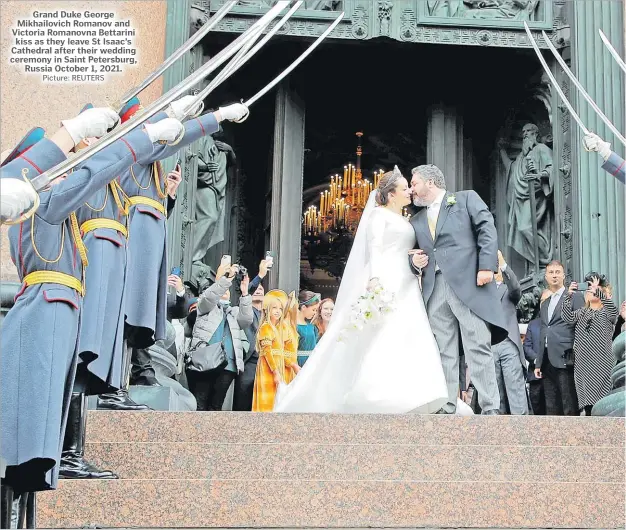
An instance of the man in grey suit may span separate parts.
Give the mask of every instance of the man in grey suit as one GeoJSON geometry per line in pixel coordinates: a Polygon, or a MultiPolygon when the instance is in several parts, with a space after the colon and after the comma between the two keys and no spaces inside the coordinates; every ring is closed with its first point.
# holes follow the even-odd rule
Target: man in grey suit
{"type": "Polygon", "coordinates": [[[505,339],[508,334],[501,310],[493,274],[498,270],[497,251],[497,237],[493,218],[486,205],[473,190],[447,193],[443,172],[435,165],[423,165],[413,168],[411,186],[415,205],[427,206],[410,219],[416,234],[417,246],[410,260],[413,269],[422,276],[423,296],[433,333],[439,348],[448,388],[449,400],[440,413],[455,413],[459,391],[459,331],[461,337],[471,378],[479,395],[479,403],[484,414],[499,415],[500,400],[491,347],[505,339]]]}

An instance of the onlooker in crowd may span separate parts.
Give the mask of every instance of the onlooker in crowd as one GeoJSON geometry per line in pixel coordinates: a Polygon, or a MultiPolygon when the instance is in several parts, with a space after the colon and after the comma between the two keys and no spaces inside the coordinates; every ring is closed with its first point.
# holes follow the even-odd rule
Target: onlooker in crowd
{"type": "Polygon", "coordinates": [[[167,306],[167,320],[179,319],[187,317],[188,312],[188,307],[191,296],[187,292],[180,276],[176,274],[170,274],[167,281],[168,285],[167,306]],[[169,289],[171,287],[174,289],[169,289]]]}
{"type": "Polygon", "coordinates": [[[233,398],[233,411],[251,411],[252,407],[255,377],[259,356],[256,346],[257,333],[259,328],[264,297],[265,293],[263,285],[259,283],[252,295],[252,302],[253,320],[252,324],[244,329],[249,344],[249,348],[244,357],[244,371],[236,376],[233,398]]]}
{"type": "Polygon", "coordinates": [[[254,385],[254,390],[252,410],[258,412],[272,412],[274,405],[274,401],[278,387],[284,380],[284,346],[282,329],[283,325],[283,316],[287,302],[287,296],[283,291],[273,290],[264,295],[263,308],[257,339],[256,348],[259,354],[259,358],[254,385]]]}
{"type": "Polygon", "coordinates": [[[496,369],[496,375],[500,396],[500,414],[507,414],[507,401],[510,414],[519,415],[528,414],[528,401],[525,382],[525,360],[523,348],[521,342],[516,307],[521,297],[521,287],[515,274],[507,265],[501,252],[498,250],[499,271],[496,275],[497,290],[507,324],[508,336],[505,340],[492,346],[492,352],[496,369]]]}
{"type": "MultiPolygon", "coordinates": [[[[197,314],[192,333],[192,340],[189,353],[190,361],[186,371],[189,388],[196,398],[199,410],[221,411],[228,390],[236,375],[244,371],[244,350],[248,348],[246,335],[244,330],[253,323],[253,314],[250,295],[240,297],[238,308],[230,305],[230,287],[239,269],[238,265],[219,266],[216,275],[216,282],[202,292],[197,301],[197,314]],[[209,371],[198,371],[194,369],[193,360],[194,350],[216,343],[221,342],[226,358],[226,366],[209,371]]],[[[241,291],[247,294],[249,281],[246,275],[241,281],[241,291]]]]}
{"type": "MultiPolygon", "coordinates": [[[[539,307],[535,318],[529,322],[523,342],[523,346],[526,359],[529,363],[527,373],[527,379],[532,410],[535,415],[546,415],[546,410],[545,396],[543,385],[543,380],[535,375],[535,360],[540,356],[540,349],[544,349],[541,343],[541,319],[539,316],[539,307]]],[[[540,300],[540,305],[551,296],[552,292],[548,288],[542,292],[540,300]]]]}
{"type": "Polygon", "coordinates": [[[572,281],[562,303],[562,316],[564,321],[575,326],[573,351],[575,381],[579,407],[587,415],[591,415],[591,410],[597,401],[609,394],[612,385],[611,372],[615,364],[615,360],[612,350],[612,336],[619,312],[612,300],[612,289],[603,275],[593,272],[584,277],[589,286],[585,294],[585,306],[579,309],[572,309],[572,296],[578,289],[577,283],[572,281]]]}
{"type": "MultiPolygon", "coordinates": [[[[574,335],[574,327],[562,319],[562,310],[565,274],[563,265],[555,260],[548,264],[546,268],[545,277],[548,288],[552,294],[542,305],[540,310],[541,326],[541,346],[538,350],[539,354],[534,362],[536,377],[543,378],[547,415],[579,415],[574,376],[572,354],[574,335]]],[[[572,300],[574,310],[584,306],[584,300],[579,295],[572,300]]]]}
{"type": "Polygon", "coordinates": [[[304,290],[299,292],[298,301],[297,332],[299,337],[298,354],[298,363],[300,367],[304,366],[310,354],[316,346],[318,339],[318,332],[316,327],[312,323],[321,300],[321,295],[307,290],[304,290]]]}
{"type": "Polygon", "coordinates": [[[298,308],[298,300],[294,292],[289,294],[287,305],[283,319],[283,337],[285,357],[285,383],[288,384],[293,380],[300,370],[300,366],[298,362],[299,334],[297,330],[298,308]]]}
{"type": "Polygon", "coordinates": [[[625,330],[626,314],[626,301],[621,303],[620,312],[618,316],[613,335],[613,340],[625,330]]]}
{"type": "Polygon", "coordinates": [[[268,263],[265,259],[260,262],[259,266],[259,270],[257,276],[255,276],[253,280],[249,282],[248,294],[252,295],[257,289],[257,288],[268,273],[268,263]]]}
{"type": "Polygon", "coordinates": [[[327,298],[322,300],[319,306],[315,316],[313,322],[316,327],[318,331],[318,341],[323,336],[327,329],[331,319],[333,313],[334,307],[334,302],[332,298],[327,298]]]}

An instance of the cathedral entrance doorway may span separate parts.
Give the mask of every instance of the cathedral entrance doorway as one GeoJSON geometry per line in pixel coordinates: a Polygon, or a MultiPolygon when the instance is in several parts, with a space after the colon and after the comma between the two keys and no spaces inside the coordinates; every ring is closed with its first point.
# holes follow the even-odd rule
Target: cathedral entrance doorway
{"type": "MultiPolygon", "coordinates": [[[[551,141],[552,132],[549,112],[550,94],[542,94],[536,59],[528,50],[417,44],[378,39],[370,41],[343,41],[324,44],[291,74],[274,97],[268,96],[252,108],[253,117],[234,131],[241,172],[240,205],[245,218],[238,236],[244,260],[258,259],[266,249],[276,251],[279,264],[274,286],[289,290],[306,287],[332,297],[336,292],[350,241],[326,256],[312,257],[302,231],[302,219],[309,206],[320,207],[320,193],[329,187],[331,175],[342,174],[345,165],[356,162],[357,132],[363,132],[361,166],[365,178],[371,177],[376,170],[391,170],[395,164],[410,179],[411,168],[424,163],[436,163],[445,173],[449,190],[475,189],[495,213],[504,254],[515,253],[505,248],[508,226],[507,186],[510,173],[500,148],[513,160],[520,151],[524,123],[536,123],[542,140],[551,141]]],[[[216,101],[241,97],[229,89],[254,93],[308,46],[308,42],[287,38],[270,43],[216,97],[216,101]]],[[[523,277],[527,271],[522,258],[510,256],[523,277]]]]}

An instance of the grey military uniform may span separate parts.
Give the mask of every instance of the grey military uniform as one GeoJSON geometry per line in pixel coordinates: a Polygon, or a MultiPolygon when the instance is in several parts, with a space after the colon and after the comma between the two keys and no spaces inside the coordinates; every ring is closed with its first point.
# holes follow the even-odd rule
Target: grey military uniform
{"type": "Polygon", "coordinates": [[[83,362],[88,362],[87,366],[90,376],[87,394],[98,394],[122,387],[124,312],[123,300],[126,269],[127,239],[126,214],[123,209],[127,207],[117,179],[96,192],[77,212],[77,216],[84,242],[88,251],[89,261],[85,277],[86,291],[83,302],[83,309],[79,337],[79,354],[83,362]],[[106,226],[91,228],[104,220],[106,226]],[[111,221],[119,224],[119,229],[113,228],[111,221]]]}
{"type": "MultiPolygon", "coordinates": [[[[121,185],[126,193],[135,203],[131,208],[129,221],[128,265],[125,299],[126,322],[129,327],[134,328],[128,336],[130,344],[137,348],[145,348],[165,338],[167,306],[167,284],[166,233],[165,184],[166,178],[159,162],[173,155],[181,149],[205,135],[215,133],[219,128],[219,124],[211,112],[185,123],[185,133],[181,142],[173,146],[157,145],[149,160],[141,164],[134,164],[121,176],[121,185]],[[149,200],[138,203],[136,197],[149,200]]],[[[151,121],[158,121],[166,117],[166,113],[159,113],[151,121]]]]}
{"type": "MultiPolygon", "coordinates": [[[[23,283],[14,306],[4,319],[1,340],[2,347],[0,398],[2,433],[1,455],[7,462],[7,483],[17,490],[34,491],[55,488],[58,472],[54,467],[60,457],[68,405],[76,367],[78,334],[82,300],[80,283],[83,277],[83,267],[79,250],[83,241],[73,235],[70,215],[100,188],[133,163],[152,153],[152,144],[144,131],[134,131],[86,161],[83,166],[46,192],[40,193],[41,205],[32,218],[9,229],[11,255],[23,283]],[[39,271],[65,274],[68,282],[79,286],[75,288],[59,283],[57,278],[51,278],[45,283],[37,283],[30,274],[39,271]]],[[[16,160],[29,170],[30,178],[62,161],[65,157],[55,144],[44,138],[24,155],[16,160]]],[[[2,168],[2,176],[11,176],[16,166],[14,162],[2,168]]]]}

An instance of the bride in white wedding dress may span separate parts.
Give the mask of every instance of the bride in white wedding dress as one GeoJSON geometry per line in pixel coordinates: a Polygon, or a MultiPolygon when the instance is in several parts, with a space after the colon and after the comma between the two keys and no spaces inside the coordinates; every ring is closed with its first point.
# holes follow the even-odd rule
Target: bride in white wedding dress
{"type": "Polygon", "coordinates": [[[438,411],[448,400],[447,389],[437,345],[430,327],[417,277],[410,270],[408,253],[415,245],[415,232],[401,211],[412,201],[407,181],[397,168],[382,177],[378,188],[372,192],[362,216],[339,290],[332,319],[326,332],[293,382],[278,391],[274,412],[359,413],[430,413],[438,411]],[[339,337],[350,316],[351,307],[366,290],[377,283],[395,294],[395,309],[391,314],[340,341],[339,337]]]}

